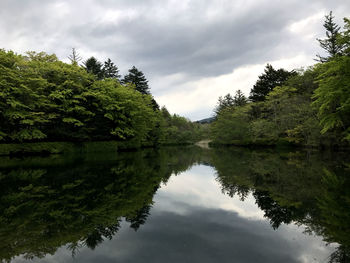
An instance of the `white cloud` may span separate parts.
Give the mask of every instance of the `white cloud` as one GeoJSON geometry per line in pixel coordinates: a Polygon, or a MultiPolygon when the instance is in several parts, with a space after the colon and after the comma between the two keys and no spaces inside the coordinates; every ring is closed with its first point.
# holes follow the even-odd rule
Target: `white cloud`
{"type": "MultiPolygon", "coordinates": [[[[203,78],[199,80],[186,82],[175,87],[177,88],[168,88],[168,90],[172,90],[175,92],[168,92],[156,97],[156,98],[160,105],[165,105],[171,113],[177,113],[185,116],[193,120],[210,117],[219,97],[231,92],[232,96],[239,88],[247,97],[259,75],[263,73],[266,65],[265,63],[263,64],[245,65],[234,70],[230,73],[215,77],[203,78]],[[198,114],[196,110],[202,107],[202,111],[198,114]]],[[[302,54],[294,57],[265,62],[270,64],[275,68],[283,68],[290,70],[312,65],[314,61],[311,57],[302,54]]],[[[179,80],[185,76],[178,75],[168,78],[168,83],[176,85],[176,81],[181,81],[179,80]]]]}
{"type": "Polygon", "coordinates": [[[324,10],[313,15],[295,22],[289,25],[288,28],[292,33],[300,35],[304,35],[306,37],[314,36],[320,27],[320,21],[322,21],[324,16],[324,10]]]}
{"type": "Polygon", "coordinates": [[[215,172],[214,168],[206,166],[198,165],[183,173],[176,176],[172,176],[165,186],[158,190],[157,194],[154,201],[160,210],[184,215],[194,212],[191,210],[185,210],[194,207],[199,207],[209,209],[222,209],[228,211],[237,213],[239,216],[254,220],[261,220],[265,217],[263,211],[256,205],[254,197],[250,193],[243,203],[238,197],[231,198],[231,197],[222,193],[220,184],[216,181],[214,176],[215,172]],[[181,202],[188,204],[188,206],[184,207],[181,202]]]}

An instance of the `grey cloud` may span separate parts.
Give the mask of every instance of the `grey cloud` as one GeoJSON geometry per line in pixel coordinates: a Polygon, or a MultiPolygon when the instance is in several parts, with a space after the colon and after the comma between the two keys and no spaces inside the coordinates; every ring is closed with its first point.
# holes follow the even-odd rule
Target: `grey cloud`
{"type": "MultiPolygon", "coordinates": [[[[168,212],[153,211],[145,224],[136,232],[128,227],[126,223],[112,241],[106,241],[93,251],[83,248],[73,260],[70,256],[70,251],[61,250],[52,258],[48,257],[44,262],[56,262],[57,258],[67,262],[153,262],[199,262],[203,263],[208,262],[280,262],[291,263],[300,262],[300,258],[307,256],[309,258],[315,253],[321,253],[317,250],[313,252],[313,242],[308,240],[293,241],[287,237],[290,233],[273,230],[266,221],[255,221],[242,218],[235,213],[222,210],[208,209],[200,209],[193,207],[189,207],[191,213],[187,215],[180,215],[168,212]]],[[[322,253],[314,256],[322,258],[326,257],[327,253],[331,253],[333,249],[329,248],[322,253]]],[[[295,231],[292,236],[296,236],[295,231]]]]}
{"type": "MultiPolygon", "coordinates": [[[[178,87],[170,87],[165,83],[152,83],[152,79],[162,76],[177,74],[184,74],[183,83],[205,77],[213,77],[229,73],[236,68],[251,64],[261,64],[284,57],[292,57],[304,52],[313,57],[317,52],[317,42],[307,43],[299,40],[287,30],[289,24],[313,15],[318,12],[327,12],[332,9],[339,20],[350,12],[350,5],[348,1],[340,0],[329,1],[323,0],[299,1],[295,0],[283,1],[233,1],[229,0],[215,1],[204,0],[180,1],[169,1],[86,0],[82,1],[55,0],[51,1],[29,0],[1,0],[0,5],[0,48],[13,49],[19,52],[30,50],[45,51],[56,54],[62,59],[66,59],[72,47],[76,47],[86,58],[93,55],[103,60],[109,57],[116,62],[123,74],[133,65],[139,67],[149,79],[155,95],[161,86],[166,86],[170,93],[178,87]],[[118,10],[124,16],[114,21],[105,20],[107,13],[118,10]]],[[[322,32],[322,21],[320,21],[320,28],[322,32]]]]}
{"type": "MultiPolygon", "coordinates": [[[[266,8],[262,8],[257,5],[241,14],[232,15],[228,13],[224,13],[212,21],[201,15],[201,11],[206,12],[205,5],[196,5],[183,17],[178,18],[173,16],[170,10],[167,19],[162,20],[152,19],[152,6],[146,15],[141,13],[133,20],[127,20],[115,25],[109,25],[104,23],[83,25],[94,29],[89,42],[99,41],[101,36],[110,36],[110,41],[105,42],[105,49],[121,57],[123,61],[141,65],[146,71],[156,75],[172,74],[182,72],[194,77],[213,76],[230,72],[234,68],[243,64],[258,63],[273,59],[281,55],[274,52],[275,47],[290,40],[290,36],[283,30],[291,21],[301,19],[317,9],[300,6],[301,11],[297,13],[289,12],[301,4],[292,1],[291,4],[277,5],[266,8]],[[113,34],[117,40],[119,34],[127,40],[124,45],[116,45],[113,40],[113,34]]],[[[77,27],[74,31],[84,31],[84,28],[77,27]]]]}
{"type": "MultiPolygon", "coordinates": [[[[116,45],[111,41],[104,47],[112,53],[117,51],[122,60],[141,65],[149,73],[162,75],[183,72],[193,77],[212,76],[231,72],[233,68],[243,64],[259,63],[269,58],[274,58],[274,54],[271,54],[274,46],[278,45],[281,41],[281,32],[287,21],[283,21],[284,15],[280,14],[271,18],[269,13],[265,12],[257,17],[252,14],[231,20],[226,17],[212,23],[201,20],[201,25],[181,24],[171,21],[167,21],[162,24],[155,23],[146,18],[141,17],[134,21],[128,21],[114,26],[102,24],[96,25],[93,30],[97,34],[92,34],[89,40],[94,41],[95,36],[104,36],[121,35],[127,38],[127,43],[123,46],[116,45]]],[[[74,31],[84,31],[84,28],[78,28],[74,31]]]]}

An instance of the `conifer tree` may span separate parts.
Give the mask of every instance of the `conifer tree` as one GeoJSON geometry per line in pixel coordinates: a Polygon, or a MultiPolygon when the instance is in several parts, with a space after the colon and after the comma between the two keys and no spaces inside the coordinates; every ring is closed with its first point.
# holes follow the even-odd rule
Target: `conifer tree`
{"type": "Polygon", "coordinates": [[[229,93],[222,97],[220,96],[218,100],[218,104],[215,109],[214,111],[216,115],[219,115],[223,110],[231,107],[234,106],[234,99],[229,93]]]}
{"type": "Polygon", "coordinates": [[[122,81],[123,84],[131,83],[135,85],[137,91],[141,92],[143,94],[150,94],[150,92],[147,79],[145,77],[142,71],[140,71],[134,66],[127,72],[130,72],[126,75],[125,75],[122,81]]]}
{"type": "Polygon", "coordinates": [[[96,76],[98,80],[103,78],[103,73],[101,61],[100,63],[95,57],[91,57],[85,61],[84,64],[85,68],[87,72],[92,74],[96,76]]]}
{"type": "Polygon", "coordinates": [[[242,106],[246,105],[247,101],[247,99],[241,90],[239,90],[241,89],[237,90],[235,95],[234,98],[234,102],[233,102],[235,106],[242,106]]]}
{"type": "Polygon", "coordinates": [[[290,72],[283,69],[280,69],[276,70],[269,64],[267,64],[265,68],[264,73],[257,78],[259,78],[251,90],[250,94],[249,99],[254,102],[260,101],[264,101],[267,94],[271,91],[277,86],[281,86],[290,76],[295,75],[295,72],[290,72]]]}
{"type": "Polygon", "coordinates": [[[322,62],[326,62],[333,58],[342,54],[343,46],[343,45],[339,40],[340,33],[339,32],[340,28],[334,21],[334,17],[332,14],[332,10],[329,14],[325,16],[325,20],[323,25],[326,30],[326,38],[324,39],[316,39],[318,40],[321,47],[326,51],[328,56],[326,57],[322,57],[322,56],[318,54],[316,60],[322,62]]]}
{"type": "Polygon", "coordinates": [[[108,58],[107,61],[104,62],[103,71],[103,77],[106,78],[111,78],[119,80],[121,76],[120,74],[119,76],[119,70],[117,66],[112,62],[110,58],[108,58]]]}

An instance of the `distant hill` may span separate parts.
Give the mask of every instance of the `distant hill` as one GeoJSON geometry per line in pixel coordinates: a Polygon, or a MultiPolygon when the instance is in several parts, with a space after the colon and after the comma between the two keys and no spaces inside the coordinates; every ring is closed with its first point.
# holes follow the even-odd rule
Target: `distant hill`
{"type": "Polygon", "coordinates": [[[215,117],[209,117],[211,118],[207,118],[200,120],[194,122],[204,124],[207,123],[212,123],[215,119],[215,117]]]}

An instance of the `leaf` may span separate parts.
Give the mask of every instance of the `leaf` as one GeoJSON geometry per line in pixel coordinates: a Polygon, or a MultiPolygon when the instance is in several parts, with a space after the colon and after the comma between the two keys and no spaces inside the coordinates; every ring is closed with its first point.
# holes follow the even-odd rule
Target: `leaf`
{"type": "Polygon", "coordinates": [[[63,118],[63,119],[62,121],[66,123],[70,123],[75,125],[73,126],[79,126],[77,127],[82,126],[85,125],[80,121],[74,118],[63,118]]]}

